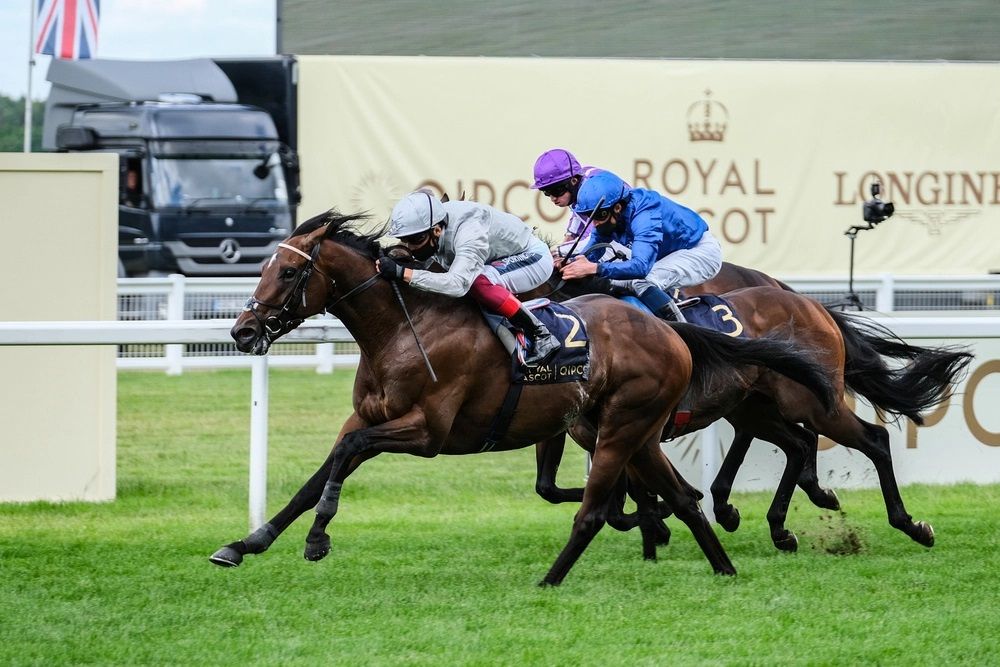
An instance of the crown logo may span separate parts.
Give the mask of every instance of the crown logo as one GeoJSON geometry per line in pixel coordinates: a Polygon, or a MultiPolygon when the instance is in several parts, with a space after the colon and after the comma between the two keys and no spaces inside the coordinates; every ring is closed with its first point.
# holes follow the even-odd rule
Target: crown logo
{"type": "Polygon", "coordinates": [[[724,141],[729,116],[727,108],[720,102],[711,99],[711,90],[705,90],[705,99],[694,103],[689,108],[687,114],[687,120],[690,142],[707,141],[713,141],[720,142],[724,141]]]}

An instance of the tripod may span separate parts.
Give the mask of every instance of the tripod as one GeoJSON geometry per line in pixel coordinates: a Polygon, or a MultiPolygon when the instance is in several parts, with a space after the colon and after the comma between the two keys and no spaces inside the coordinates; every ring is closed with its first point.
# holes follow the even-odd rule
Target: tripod
{"type": "Polygon", "coordinates": [[[864,310],[864,306],[859,296],[854,290],[854,282],[853,284],[854,272],[855,242],[858,231],[874,229],[874,225],[869,222],[864,226],[853,225],[844,233],[850,239],[849,278],[848,292],[845,296],[845,300],[840,304],[844,309],[853,308],[859,311],[864,310]]]}

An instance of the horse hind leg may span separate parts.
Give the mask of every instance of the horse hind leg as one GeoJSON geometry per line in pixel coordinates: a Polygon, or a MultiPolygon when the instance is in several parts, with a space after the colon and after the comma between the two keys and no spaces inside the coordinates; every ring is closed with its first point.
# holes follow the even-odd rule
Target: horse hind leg
{"type": "Polygon", "coordinates": [[[846,410],[841,413],[844,418],[828,430],[820,429],[822,433],[842,445],[858,450],[872,461],[878,475],[880,486],[887,511],[889,524],[923,546],[930,547],[934,545],[934,532],[932,526],[924,521],[914,522],[911,515],[906,511],[893,470],[888,431],[883,427],[863,421],[852,412],[846,410]]]}
{"type": "Polygon", "coordinates": [[[888,431],[883,427],[862,421],[867,435],[862,447],[856,447],[872,460],[878,474],[890,525],[903,532],[916,542],[926,547],[932,547],[934,543],[934,529],[928,522],[922,521],[914,522],[911,515],[907,512],[899,490],[892,464],[888,431]]]}
{"type": "Polygon", "coordinates": [[[726,552],[700,507],[696,496],[690,493],[662,452],[657,439],[638,451],[629,463],[630,473],[637,477],[649,489],[664,498],[678,518],[688,526],[716,574],[736,575],[736,571],[726,552]]]}
{"type": "Polygon", "coordinates": [[[596,450],[584,494],[583,502],[575,517],[569,540],[539,585],[544,586],[552,586],[559,585],[596,535],[606,522],[609,504],[613,501],[615,488],[619,482],[625,463],[623,451],[611,449],[607,443],[596,450]]]}

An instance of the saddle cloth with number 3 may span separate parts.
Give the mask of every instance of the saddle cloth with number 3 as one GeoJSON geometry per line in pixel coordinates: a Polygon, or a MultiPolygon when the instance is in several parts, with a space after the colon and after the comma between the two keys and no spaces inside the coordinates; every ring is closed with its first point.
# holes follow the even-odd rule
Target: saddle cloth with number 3
{"type": "MultiPolygon", "coordinates": [[[[700,295],[677,302],[679,307],[687,322],[693,324],[714,330],[733,337],[747,338],[743,324],[737,319],[729,302],[721,297],[713,295],[700,295]]],[[[652,313],[638,298],[629,296],[621,299],[647,312],[652,313]]]]}

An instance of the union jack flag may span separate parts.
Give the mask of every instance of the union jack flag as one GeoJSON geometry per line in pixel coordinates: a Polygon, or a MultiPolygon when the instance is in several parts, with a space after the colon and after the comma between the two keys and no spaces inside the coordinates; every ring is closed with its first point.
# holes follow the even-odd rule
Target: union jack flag
{"type": "Polygon", "coordinates": [[[100,0],[38,0],[37,20],[38,30],[33,48],[36,53],[46,54],[63,59],[87,59],[96,56],[100,13],[100,0]]]}

